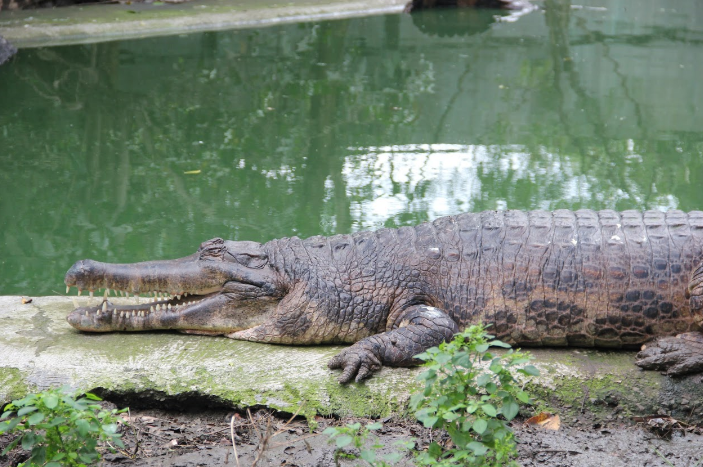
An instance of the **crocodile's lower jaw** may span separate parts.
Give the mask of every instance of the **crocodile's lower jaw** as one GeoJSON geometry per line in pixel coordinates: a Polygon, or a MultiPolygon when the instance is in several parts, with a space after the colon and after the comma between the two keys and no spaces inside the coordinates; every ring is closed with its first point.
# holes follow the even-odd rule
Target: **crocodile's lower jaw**
{"type": "MultiPolygon", "coordinates": [[[[215,296],[218,292],[212,292],[201,295],[184,293],[174,295],[163,292],[150,292],[141,297],[138,293],[133,295],[134,304],[116,304],[109,300],[110,289],[105,289],[101,302],[98,306],[77,307],[67,317],[68,323],[80,330],[92,332],[103,332],[154,329],[168,329],[168,324],[178,322],[180,317],[190,309],[215,296]]],[[[129,292],[114,291],[116,296],[130,297],[129,292]]],[[[94,296],[93,290],[90,294],[92,300],[94,296]]],[[[67,291],[71,288],[67,287],[67,291]]]]}

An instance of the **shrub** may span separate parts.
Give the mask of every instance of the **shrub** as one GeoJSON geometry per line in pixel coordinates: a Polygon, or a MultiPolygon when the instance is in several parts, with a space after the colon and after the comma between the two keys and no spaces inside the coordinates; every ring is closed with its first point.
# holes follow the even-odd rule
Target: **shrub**
{"type": "Polygon", "coordinates": [[[3,456],[19,444],[26,450],[32,451],[28,462],[19,465],[52,467],[71,466],[84,466],[100,460],[100,455],[96,448],[99,441],[108,441],[119,447],[124,447],[117,430],[117,414],[127,410],[106,410],[94,402],[102,399],[88,392],[84,397],[76,399],[76,392],[65,386],[30,395],[9,404],[0,418],[0,433],[21,433],[3,452],[3,456]]]}
{"type": "Polygon", "coordinates": [[[507,423],[518,414],[519,402],[530,403],[530,396],[522,390],[516,378],[516,372],[531,376],[539,374],[533,365],[525,365],[531,358],[528,354],[511,350],[509,345],[492,338],[482,325],[473,325],[450,341],[429,349],[416,357],[425,362],[426,369],[418,378],[426,383],[424,390],[412,396],[410,404],[416,416],[426,427],[446,430],[454,446],[447,449],[434,441],[417,459],[420,465],[455,466],[487,466],[516,465],[513,459],[518,455],[514,437],[507,423]],[[495,356],[488,350],[490,346],[509,348],[502,356],[495,356]]]}

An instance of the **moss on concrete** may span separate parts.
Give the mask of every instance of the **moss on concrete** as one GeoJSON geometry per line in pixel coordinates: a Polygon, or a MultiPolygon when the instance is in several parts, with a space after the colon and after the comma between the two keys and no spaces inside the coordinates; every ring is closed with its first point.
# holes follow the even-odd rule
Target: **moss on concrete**
{"type": "Polygon", "coordinates": [[[18,399],[23,397],[34,389],[31,385],[27,383],[27,375],[16,368],[4,368],[0,367],[0,408],[13,400],[18,399]]]}
{"type": "MultiPolygon", "coordinates": [[[[290,347],[241,342],[219,337],[208,337],[169,333],[129,333],[91,334],[79,333],[66,323],[65,316],[72,308],[71,299],[56,297],[38,297],[30,306],[21,304],[19,297],[0,297],[0,354],[12,356],[0,362],[0,395],[11,398],[23,396],[27,392],[67,383],[82,391],[97,390],[116,400],[129,401],[129,405],[183,407],[194,405],[228,406],[236,408],[267,407],[288,413],[299,411],[310,420],[316,415],[383,417],[393,413],[405,413],[410,394],[420,387],[415,378],[420,369],[385,368],[365,383],[341,386],[336,382],[340,372],[327,370],[327,361],[342,349],[336,346],[290,347]]],[[[693,405],[703,399],[703,387],[700,375],[674,380],[653,372],[641,372],[634,365],[634,353],[573,350],[536,349],[532,351],[542,375],[528,385],[537,402],[536,410],[547,409],[560,413],[565,421],[582,416],[582,409],[594,420],[606,420],[610,417],[651,414],[664,409],[674,415],[692,412],[692,421],[703,420],[703,411],[693,405]]]]}

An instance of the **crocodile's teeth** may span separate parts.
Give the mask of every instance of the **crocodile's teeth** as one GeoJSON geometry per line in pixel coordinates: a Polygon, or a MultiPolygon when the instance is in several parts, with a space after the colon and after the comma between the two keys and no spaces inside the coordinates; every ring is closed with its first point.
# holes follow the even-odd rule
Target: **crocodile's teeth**
{"type": "Polygon", "coordinates": [[[94,295],[94,291],[92,289],[91,291],[90,289],[89,294],[90,299],[93,299],[94,295]]]}
{"type": "Polygon", "coordinates": [[[107,301],[104,301],[102,305],[102,311],[107,311],[107,301]]]}
{"type": "Polygon", "coordinates": [[[74,298],[72,298],[72,303],[73,301],[74,308],[79,308],[79,306],[77,300],[74,298]]]}
{"type": "Polygon", "coordinates": [[[172,309],[172,305],[170,303],[167,305],[167,309],[170,311],[172,309]]]}
{"type": "Polygon", "coordinates": [[[82,289],[78,289],[77,297],[78,296],[80,296],[82,291],[80,290],[82,289]]]}
{"type": "Polygon", "coordinates": [[[67,295],[70,291],[70,286],[66,286],[66,293],[67,295]]]}
{"type": "Polygon", "coordinates": [[[155,312],[154,307],[155,306],[150,306],[150,312],[153,312],[151,313],[155,312]]]}
{"type": "Polygon", "coordinates": [[[109,288],[106,288],[104,292],[103,296],[105,300],[108,298],[110,290],[109,288]]]}

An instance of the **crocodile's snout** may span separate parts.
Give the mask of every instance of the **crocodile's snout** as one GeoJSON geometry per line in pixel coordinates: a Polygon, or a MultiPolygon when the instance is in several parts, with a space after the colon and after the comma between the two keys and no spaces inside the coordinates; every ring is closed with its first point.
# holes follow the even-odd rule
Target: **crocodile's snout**
{"type": "Polygon", "coordinates": [[[96,272],[98,269],[98,262],[88,259],[84,260],[81,260],[75,263],[67,272],[65,276],[64,281],[67,287],[75,286],[80,290],[89,288],[96,278],[96,272]]]}

